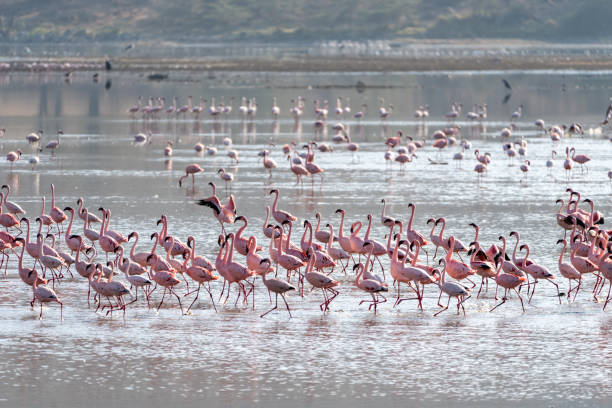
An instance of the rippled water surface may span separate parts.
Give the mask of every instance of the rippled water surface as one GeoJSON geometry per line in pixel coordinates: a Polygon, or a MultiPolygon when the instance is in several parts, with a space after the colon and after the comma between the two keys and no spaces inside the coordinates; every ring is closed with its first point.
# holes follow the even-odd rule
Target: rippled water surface
{"type": "MultiPolygon", "coordinates": [[[[380,224],[381,198],[387,198],[389,215],[407,220],[409,201],[418,206],[414,225],[427,235],[426,219],[445,216],[449,232],[468,244],[473,238],[472,221],[481,226],[480,241],[488,245],[515,229],[531,247],[533,257],[557,274],[558,240],[563,235],[555,221],[556,198],[566,198],[568,186],[591,198],[606,218],[612,214],[612,183],[607,174],[612,168],[610,133],[596,129],[609,102],[612,74],[568,72],[421,74],[188,73],[171,73],[169,82],[153,83],[136,74],[110,74],[93,83],[89,73],[74,74],[67,83],[62,75],[0,75],[0,127],[6,127],[1,153],[20,148],[25,153],[12,170],[4,159],[0,163],[0,181],[12,187],[11,199],[21,204],[33,219],[39,212],[43,194],[50,200],[49,184],[55,183],[57,207],[74,206],[81,195],[92,211],[102,206],[112,209],[112,227],[127,235],[134,230],[140,233],[139,251],[150,247],[148,236],[158,229],[156,221],[162,213],[168,215],[170,232],[183,240],[194,234],[199,252],[214,260],[219,226],[209,209],[194,205],[194,200],[210,195],[209,181],[217,182],[222,199],[227,195],[216,171],[223,166],[236,174],[231,187],[240,213],[249,217],[248,233],[263,239],[262,226],[271,187],[281,190],[280,207],[303,219],[313,220],[316,210],[337,229],[336,208],[347,210],[347,224],[375,214],[372,236],[383,242],[387,229],[380,224]],[[370,108],[364,121],[346,120],[352,140],[361,146],[356,156],[338,144],[333,153],[317,153],[316,161],[325,171],[324,179],[297,185],[279,146],[285,143],[331,139],[335,97],[349,97],[354,113],[363,102],[370,108]],[[188,95],[234,99],[233,113],[226,119],[199,118],[145,120],[129,118],[124,112],[141,96],[178,96],[182,105],[188,95]],[[431,145],[432,131],[447,125],[443,115],[453,99],[464,104],[464,112],[476,103],[488,103],[489,116],[482,126],[461,121],[461,136],[473,143],[459,169],[451,159],[459,147],[446,148],[438,159],[431,145]],[[383,141],[399,129],[428,143],[405,170],[385,166],[383,141]],[[511,140],[526,138],[531,169],[527,178],[504,155],[499,133],[520,103],[525,109],[511,140]],[[43,145],[61,128],[65,133],[55,157],[43,151],[35,171],[26,162],[35,152],[25,141],[25,134],[43,128],[43,145]],[[532,125],[540,117],[550,124],[582,123],[587,134],[554,143],[532,125]],[[566,145],[592,157],[587,173],[575,167],[569,183],[562,167],[566,145]],[[313,100],[330,100],[329,133],[314,135],[313,100]],[[177,182],[187,163],[198,162],[206,171],[197,175],[195,188],[179,188],[177,182]],[[473,171],[475,148],[491,153],[493,161],[480,183],[473,171]],[[242,120],[236,112],[241,96],[257,97],[258,112],[254,120],[242,120]],[[287,113],[291,98],[305,96],[307,109],[298,127],[287,113]],[[279,165],[270,180],[256,153],[274,143],[271,156],[279,165]],[[239,166],[231,165],[221,141],[229,136],[240,156],[239,166]],[[379,96],[396,107],[385,124],[377,117],[379,96]],[[197,157],[192,148],[197,141],[218,147],[218,155],[197,157]],[[425,125],[412,118],[413,109],[428,102],[432,113],[425,125]],[[152,130],[152,144],[138,147],[131,143],[136,132],[152,130]],[[269,113],[276,95],[283,113],[276,123],[269,113]],[[559,154],[550,174],[544,165],[554,148],[559,154]],[[168,160],[162,153],[168,139],[174,141],[174,155],[168,160]],[[512,94],[506,94],[501,77],[512,83],[512,94]],[[365,93],[356,92],[357,80],[366,83],[365,93]],[[428,159],[447,161],[448,165],[431,165],[428,159]]],[[[63,281],[55,290],[64,302],[64,322],[55,304],[45,308],[42,322],[29,306],[31,292],[16,275],[16,260],[12,256],[6,277],[0,278],[0,406],[100,406],[146,406],[179,403],[186,406],[370,406],[374,404],[405,406],[612,406],[611,360],[612,310],[592,300],[593,279],[588,275],[574,304],[559,304],[554,287],[543,281],[524,314],[515,296],[492,314],[487,311],[496,304],[492,292],[466,302],[466,316],[456,316],[454,307],[435,318],[437,291],[428,286],[422,313],[411,300],[393,309],[391,301],[381,306],[376,316],[358,303],[367,296],[353,287],[353,273],[333,272],[341,282],[340,293],[325,316],[318,309],[323,296],[316,291],[288,295],[293,319],[281,308],[262,319],[258,316],[271,306],[259,280],[256,284],[255,307],[234,305],[235,294],[216,314],[205,294],[189,316],[181,316],[174,298],[157,313],[141,301],[129,306],[125,320],[119,315],[110,318],[87,307],[87,284],[81,277],[63,281]]],[[[557,275],[561,291],[567,292],[567,282],[557,275]]],[[[212,290],[217,299],[222,285],[217,281],[212,290]]],[[[295,243],[304,229],[296,223],[295,243]]],[[[159,292],[151,300],[159,303],[159,292]]]]}

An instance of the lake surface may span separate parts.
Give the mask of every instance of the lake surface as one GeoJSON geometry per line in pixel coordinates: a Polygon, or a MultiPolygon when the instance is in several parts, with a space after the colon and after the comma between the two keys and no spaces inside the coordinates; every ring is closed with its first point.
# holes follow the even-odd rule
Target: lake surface
{"type": "MultiPolygon", "coordinates": [[[[316,210],[338,231],[337,207],[347,210],[345,225],[374,214],[373,237],[383,242],[387,229],[380,224],[381,198],[387,198],[389,215],[408,221],[410,201],[418,206],[414,225],[428,236],[427,218],[444,216],[448,232],[468,244],[473,238],[472,221],[481,227],[480,241],[487,246],[514,229],[531,248],[531,256],[558,275],[557,264],[562,233],[555,220],[556,198],[567,199],[566,187],[572,187],[593,200],[606,219],[612,214],[612,148],[610,128],[598,131],[612,92],[612,72],[564,72],[357,73],[353,74],[171,72],[168,81],[150,82],[140,74],[102,74],[96,84],[89,73],[74,73],[67,82],[62,74],[0,74],[0,128],[6,128],[1,154],[20,148],[24,154],[12,170],[6,160],[0,160],[0,182],[12,186],[11,199],[21,204],[33,219],[39,214],[42,195],[50,202],[50,183],[55,183],[58,207],[75,206],[79,196],[92,211],[101,206],[112,209],[112,227],[126,234],[140,232],[139,251],[151,248],[149,238],[161,213],[168,216],[170,233],[186,240],[187,234],[196,236],[198,253],[215,259],[219,226],[210,209],[195,205],[193,201],[210,195],[209,181],[215,181],[224,202],[227,193],[216,172],[221,166],[236,174],[231,187],[240,213],[248,217],[247,235],[252,234],[267,248],[261,229],[272,187],[281,190],[279,206],[299,217],[293,240],[301,238],[303,218],[313,221],[316,210]],[[354,113],[363,102],[370,109],[363,121],[346,120],[352,140],[361,146],[356,156],[337,144],[333,153],[317,153],[316,161],[325,171],[324,180],[297,185],[279,146],[292,141],[331,140],[336,119],[333,110],[336,96],[348,97],[354,113]],[[186,101],[187,95],[234,99],[233,112],[228,118],[173,119],[133,120],[125,113],[139,95],[186,101]],[[453,100],[462,103],[465,112],[474,104],[488,104],[488,119],[481,125],[460,120],[461,137],[473,143],[459,169],[451,159],[460,147],[445,148],[440,157],[449,165],[429,165],[438,153],[431,147],[433,131],[448,125],[444,116],[453,100]],[[428,142],[404,171],[384,164],[384,140],[399,130],[428,142]],[[519,104],[525,105],[511,141],[526,137],[531,168],[526,179],[504,154],[499,133],[519,104]],[[33,171],[27,161],[34,153],[24,136],[43,128],[43,146],[61,128],[65,134],[55,155],[40,152],[40,164],[33,171]],[[587,133],[554,143],[532,125],[540,117],[549,125],[581,122],[587,133]],[[586,172],[575,166],[569,183],[562,167],[566,145],[592,157],[586,172]],[[329,132],[314,135],[313,100],[330,100],[329,132]],[[190,179],[182,189],[177,183],[187,164],[195,162],[205,168],[192,191],[190,179]],[[242,120],[236,109],[242,96],[257,98],[258,112],[253,120],[242,120]],[[473,149],[493,155],[488,174],[478,183],[473,149]],[[278,166],[270,180],[256,153],[270,145],[278,166]],[[288,113],[292,98],[306,97],[306,110],[297,128],[288,113]],[[392,116],[383,123],[377,116],[380,96],[395,106],[392,116]],[[240,156],[238,167],[231,164],[221,140],[229,136],[240,156]],[[196,156],[193,147],[198,141],[219,148],[217,156],[196,156]],[[424,123],[412,118],[415,107],[430,104],[430,118],[424,123]],[[138,147],[132,143],[135,133],[149,130],[153,143],[138,147]],[[270,114],[274,95],[283,111],[278,122],[270,114]],[[550,174],[545,165],[553,149],[560,153],[550,174]],[[172,158],[163,157],[167,140],[174,141],[172,158]],[[511,83],[512,94],[502,85],[502,77],[511,83]],[[367,86],[361,93],[354,86],[359,80],[367,86]]],[[[368,297],[353,286],[354,274],[333,273],[341,282],[340,293],[325,316],[318,309],[323,296],[317,291],[288,295],[293,319],[281,308],[262,319],[258,316],[271,307],[261,281],[257,281],[255,312],[250,305],[234,307],[234,297],[215,314],[205,293],[188,316],[181,316],[174,299],[157,313],[142,301],[128,306],[126,319],[108,317],[87,307],[87,283],[79,277],[63,281],[56,289],[64,304],[64,320],[60,322],[57,305],[45,307],[43,320],[29,307],[30,291],[17,276],[15,256],[11,258],[7,276],[0,279],[0,406],[119,406],[147,406],[178,402],[185,406],[401,406],[610,406],[612,402],[612,310],[592,301],[593,278],[587,276],[575,303],[560,305],[553,285],[543,281],[524,314],[515,296],[492,313],[487,312],[496,304],[492,292],[466,301],[466,316],[456,316],[454,307],[435,318],[437,290],[427,287],[423,313],[412,300],[392,309],[392,301],[382,304],[376,316],[358,302],[368,297]]],[[[567,292],[567,281],[557,276],[561,291],[567,292]]],[[[212,293],[218,298],[222,282],[215,282],[212,293]]],[[[80,219],[74,231],[83,231],[80,219]]],[[[161,300],[157,290],[152,301],[161,300]]]]}

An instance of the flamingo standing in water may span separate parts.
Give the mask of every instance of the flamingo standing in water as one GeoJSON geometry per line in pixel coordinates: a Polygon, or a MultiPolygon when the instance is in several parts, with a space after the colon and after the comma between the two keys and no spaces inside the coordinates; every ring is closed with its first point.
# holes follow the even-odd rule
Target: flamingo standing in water
{"type": "Polygon", "coordinates": [[[368,310],[370,310],[373,306],[375,315],[377,311],[377,306],[379,303],[383,303],[388,300],[383,296],[381,292],[388,292],[388,287],[373,279],[362,279],[362,277],[366,268],[362,263],[357,263],[353,268],[354,271],[359,269],[356,276],[355,281],[355,286],[361,290],[365,291],[371,295],[372,299],[371,301],[365,300],[360,301],[359,305],[366,303],[370,303],[368,310]],[[383,298],[382,302],[379,298],[383,298]]]}
{"type": "Polygon", "coordinates": [[[445,276],[447,269],[446,259],[440,259],[439,263],[444,263],[444,268],[441,275],[440,280],[434,282],[440,289],[440,294],[444,293],[448,295],[448,301],[446,307],[434,314],[436,316],[445,311],[449,309],[450,298],[453,297],[457,298],[457,313],[460,314],[460,306],[463,311],[465,316],[465,309],[463,303],[469,299],[470,297],[468,288],[467,288],[460,284],[455,282],[445,282],[445,276]]]}
{"type": "Polygon", "coordinates": [[[35,275],[32,284],[33,295],[33,299],[30,303],[32,308],[37,300],[40,304],[40,310],[39,319],[42,319],[43,312],[42,307],[43,303],[57,302],[60,306],[60,320],[63,320],[63,303],[59,299],[56,293],[51,289],[45,286],[38,286],[38,276],[36,271],[32,270],[30,273],[35,275]]]}
{"type": "MultiPolygon", "coordinates": [[[[19,221],[13,214],[9,213],[3,213],[2,211],[2,207],[0,204],[0,225],[4,226],[7,230],[8,232],[8,228],[13,227],[19,230],[21,234],[21,230],[19,227],[20,222],[19,221]]],[[[4,198],[4,194],[0,192],[0,202],[2,202],[4,198]]]]}
{"type": "Polygon", "coordinates": [[[13,167],[13,166],[16,161],[19,160],[20,157],[22,153],[20,149],[16,150],[18,151],[11,151],[7,154],[6,158],[10,163],[10,167],[12,171],[13,167]]]}
{"type": "Polygon", "coordinates": [[[203,170],[198,164],[194,163],[187,165],[185,169],[185,175],[180,178],[179,181],[179,187],[182,187],[182,181],[190,175],[192,176],[192,187],[195,188],[195,182],[194,175],[198,173],[203,172],[203,170]]]}
{"type": "Polygon", "coordinates": [[[569,151],[570,154],[571,152],[571,159],[575,162],[581,165],[581,169],[583,172],[585,167],[586,168],[588,173],[588,168],[585,164],[591,160],[589,156],[585,154],[580,154],[576,155],[576,150],[573,146],[569,151]]]}
{"type": "Polygon", "coordinates": [[[308,263],[303,277],[314,287],[322,290],[324,297],[324,302],[320,304],[320,309],[324,312],[329,310],[329,304],[337,297],[339,293],[334,287],[338,286],[339,282],[330,278],[326,275],[322,273],[314,271],[313,270],[316,259],[316,254],[312,246],[306,251],[308,258],[308,263]],[[331,297],[328,297],[327,291],[331,292],[331,297]]]}
{"type": "MultiPolygon", "coordinates": [[[[180,298],[176,293],[173,288],[178,285],[182,281],[176,277],[174,271],[168,270],[161,270],[155,271],[155,268],[151,267],[149,274],[151,279],[156,282],[156,286],[159,285],[165,288],[160,303],[157,308],[158,312],[161,307],[163,303],[165,296],[168,291],[176,297],[178,301],[181,310],[181,314],[184,314],[180,298]]],[[[151,258],[156,255],[150,254],[146,262],[149,263],[151,258]]],[[[155,289],[155,288],[148,294],[150,295],[155,289]]]]}
{"type": "Polygon", "coordinates": [[[10,193],[10,186],[6,185],[2,185],[1,190],[2,190],[6,189],[6,193],[3,201],[0,205],[4,203],[4,205],[10,214],[11,213],[17,216],[19,216],[19,214],[26,214],[26,212],[21,206],[14,202],[8,200],[10,193]]]}
{"type": "Polygon", "coordinates": [[[564,239],[557,241],[557,244],[563,243],[563,247],[558,261],[558,265],[559,271],[563,277],[567,278],[569,283],[569,287],[567,295],[569,303],[570,299],[572,290],[575,290],[574,301],[579,290],[582,282],[581,277],[582,277],[581,273],[571,264],[565,263],[564,264],[563,259],[567,245],[567,241],[564,239]],[[573,289],[571,284],[572,280],[578,281],[578,285],[573,289]]]}
{"type": "MultiPolygon", "coordinates": [[[[496,269],[496,274],[495,278],[497,285],[503,287],[505,291],[501,302],[491,309],[490,312],[494,311],[498,307],[505,303],[507,300],[507,293],[509,289],[514,290],[520,300],[523,311],[525,313],[524,302],[519,292],[516,288],[520,286],[527,278],[524,276],[518,276],[514,274],[504,272],[502,273],[505,255],[505,239],[504,241],[504,247],[501,253],[497,254],[496,260],[497,264],[496,269]]],[[[498,237],[501,239],[504,237],[498,237]]]]}
{"type": "Polygon", "coordinates": [[[58,232],[61,234],[60,224],[67,220],[67,215],[59,208],[55,204],[55,191],[54,184],[51,184],[51,188],[52,200],[51,205],[52,207],[50,211],[49,215],[53,220],[56,224],[58,228],[58,232]]]}
{"type": "Polygon", "coordinates": [[[530,304],[537,284],[539,279],[543,279],[547,280],[552,283],[556,287],[559,300],[559,303],[561,303],[560,292],[557,284],[551,280],[554,279],[554,275],[545,267],[534,262],[533,261],[529,263],[527,261],[529,258],[530,249],[527,244],[523,244],[520,248],[521,251],[526,249],[526,255],[524,259],[526,260],[523,264],[527,272],[534,277],[533,287],[530,295],[529,302],[530,304]]]}
{"type": "Polygon", "coordinates": [[[236,208],[234,196],[230,194],[230,196],[227,205],[222,205],[219,199],[216,195],[216,188],[215,183],[209,182],[213,190],[213,195],[205,199],[202,199],[196,202],[199,205],[206,206],[213,209],[214,214],[217,219],[221,225],[224,234],[225,234],[224,223],[233,224],[236,216],[236,208]]]}
{"type": "Polygon", "coordinates": [[[572,161],[570,160],[570,156],[569,147],[566,147],[566,158],[564,161],[564,162],[563,166],[566,171],[566,175],[568,181],[569,180],[571,172],[573,165],[572,161]]]}
{"type": "Polygon", "coordinates": [[[291,214],[285,211],[277,209],[277,204],[279,197],[279,189],[274,189],[269,192],[270,195],[274,194],[275,196],[271,210],[271,213],[275,220],[281,224],[286,221],[295,221],[298,219],[291,214]]]}
{"type": "MultiPolygon", "coordinates": [[[[289,306],[285,297],[285,293],[289,291],[296,290],[295,286],[292,285],[286,281],[277,278],[267,279],[265,272],[262,276],[263,283],[269,291],[275,293],[275,306],[260,316],[262,318],[269,313],[278,308],[278,296],[281,296],[286,306],[290,318],[292,317],[289,306]]],[[[270,259],[266,258],[261,260],[260,264],[264,264],[264,268],[269,269],[271,263],[270,259]]]]}

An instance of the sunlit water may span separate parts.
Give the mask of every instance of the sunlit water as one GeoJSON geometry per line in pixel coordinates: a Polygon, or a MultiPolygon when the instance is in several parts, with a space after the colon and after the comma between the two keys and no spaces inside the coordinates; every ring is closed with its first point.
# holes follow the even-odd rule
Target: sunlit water
{"type": "MultiPolygon", "coordinates": [[[[139,251],[150,247],[149,238],[161,213],[168,215],[170,232],[184,240],[190,233],[196,237],[198,252],[214,259],[219,226],[210,209],[194,205],[194,200],[210,195],[209,181],[216,182],[223,197],[227,196],[216,172],[222,166],[236,174],[231,190],[236,197],[239,213],[249,217],[248,230],[266,247],[261,229],[271,188],[281,189],[280,207],[312,221],[317,210],[337,229],[340,218],[333,213],[338,207],[347,210],[347,224],[375,214],[372,236],[382,242],[387,231],[379,222],[382,197],[390,203],[389,214],[407,221],[409,201],[417,204],[416,226],[427,235],[426,218],[445,216],[448,231],[468,244],[473,238],[472,221],[481,226],[480,241],[488,244],[516,229],[532,249],[532,256],[557,274],[558,240],[563,235],[555,221],[556,198],[566,198],[565,188],[572,187],[593,200],[605,216],[612,214],[612,185],[606,174],[612,167],[612,146],[605,131],[553,143],[532,125],[540,116],[550,124],[580,122],[586,129],[596,128],[608,103],[611,74],[543,73],[433,75],[409,74],[210,74],[173,73],[169,82],[150,83],[138,75],[112,75],[92,84],[89,74],[75,74],[69,84],[59,75],[0,75],[0,127],[7,127],[1,153],[21,148],[25,154],[12,171],[5,159],[0,162],[0,180],[12,187],[11,199],[23,205],[32,219],[39,213],[42,194],[50,200],[49,183],[55,183],[58,207],[75,206],[80,195],[92,211],[103,205],[113,211],[112,227],[126,234],[134,230],[140,233],[139,251]],[[350,97],[353,112],[366,102],[370,112],[361,123],[347,119],[351,137],[361,148],[355,156],[337,144],[333,153],[317,153],[316,162],[325,169],[325,179],[298,185],[278,147],[293,140],[300,144],[314,138],[312,100],[330,99],[330,127],[335,121],[333,111],[336,96],[350,97]],[[473,103],[488,103],[489,117],[482,127],[462,121],[462,137],[494,158],[487,175],[478,183],[472,149],[458,168],[451,158],[459,147],[446,148],[439,157],[449,165],[430,165],[428,158],[437,159],[429,135],[447,124],[443,117],[452,99],[463,103],[466,112],[473,103]],[[139,96],[178,96],[183,104],[187,95],[234,99],[234,114],[214,122],[205,114],[201,120],[130,120],[124,112],[139,96]],[[516,160],[512,167],[503,152],[499,132],[520,102],[526,107],[512,140],[526,136],[531,170],[524,180],[516,160]],[[399,129],[428,143],[406,170],[385,167],[383,141],[399,129]],[[43,145],[61,128],[66,133],[55,157],[41,152],[39,165],[33,172],[26,161],[34,152],[25,142],[26,133],[44,128],[43,145]],[[566,145],[592,157],[587,173],[575,167],[568,184],[562,165],[566,145]],[[236,112],[241,96],[256,97],[260,108],[254,121],[242,121],[236,112]],[[205,168],[192,191],[190,179],[181,190],[176,183],[186,165],[195,161],[205,168]],[[305,96],[307,109],[298,130],[287,113],[291,98],[305,96]],[[279,165],[269,180],[256,153],[275,142],[272,155],[279,165]],[[241,156],[238,167],[231,165],[221,141],[228,135],[241,156]],[[216,157],[197,157],[192,147],[197,141],[220,148],[216,157]],[[379,96],[396,107],[386,124],[377,119],[379,96]],[[413,109],[426,102],[433,108],[425,126],[412,118],[413,109]],[[149,128],[153,133],[153,143],[140,147],[132,145],[133,135],[149,128]],[[276,124],[269,115],[273,96],[277,96],[284,114],[276,124]],[[560,154],[550,174],[544,166],[553,148],[560,154]],[[168,160],[162,153],[168,139],[174,141],[174,156],[168,160]],[[514,93],[507,97],[500,78],[511,81],[514,93]],[[371,87],[359,94],[353,86],[359,79],[371,87]]],[[[409,300],[393,310],[391,301],[381,306],[376,316],[358,303],[367,296],[353,287],[353,273],[333,275],[343,282],[328,314],[322,315],[318,306],[323,296],[317,291],[288,295],[293,319],[281,308],[262,319],[258,316],[272,306],[258,280],[254,307],[234,304],[235,295],[215,313],[205,293],[188,316],[181,316],[174,298],[157,313],[141,302],[129,306],[125,320],[118,314],[112,319],[87,307],[87,284],[81,277],[65,281],[55,288],[65,305],[62,323],[56,305],[45,307],[43,321],[29,306],[31,291],[17,278],[15,257],[0,282],[0,406],[107,406],[145,406],[179,402],[186,406],[325,406],[418,405],[471,406],[608,406],[612,404],[611,361],[612,311],[603,312],[590,296],[593,280],[588,276],[575,304],[559,304],[554,287],[544,281],[524,314],[515,296],[492,314],[487,311],[496,304],[492,292],[466,303],[467,316],[456,316],[454,307],[435,318],[437,290],[427,287],[423,313],[409,300]]],[[[303,228],[297,223],[293,242],[299,241],[303,228]]],[[[567,291],[567,282],[557,276],[562,293],[567,291]]],[[[217,300],[221,287],[220,281],[212,287],[217,300]]],[[[332,129],[316,140],[332,139],[332,129]]],[[[83,231],[79,219],[74,232],[83,231]]]]}

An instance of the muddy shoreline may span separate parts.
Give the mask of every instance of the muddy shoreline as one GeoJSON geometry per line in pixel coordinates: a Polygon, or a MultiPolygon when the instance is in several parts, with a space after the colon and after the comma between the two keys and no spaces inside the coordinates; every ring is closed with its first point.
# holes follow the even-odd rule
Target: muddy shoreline
{"type": "MultiPolygon", "coordinates": [[[[554,56],[467,57],[415,58],[324,58],[320,57],[271,59],[262,58],[252,59],[176,59],[110,58],[113,71],[138,72],[199,71],[253,71],[322,72],[361,72],[420,71],[475,71],[510,70],[612,70],[612,57],[602,56],[595,57],[589,56],[560,55],[554,56]]],[[[96,71],[105,69],[105,58],[83,58],[73,57],[71,58],[31,58],[5,61],[0,72],[41,71],[96,71]]]]}

